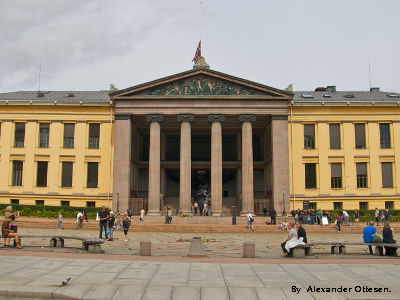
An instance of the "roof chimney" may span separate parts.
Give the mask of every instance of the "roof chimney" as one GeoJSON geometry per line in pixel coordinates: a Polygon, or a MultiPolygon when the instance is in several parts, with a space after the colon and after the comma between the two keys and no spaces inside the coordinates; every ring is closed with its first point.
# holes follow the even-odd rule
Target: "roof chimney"
{"type": "Polygon", "coordinates": [[[328,90],[324,87],[318,87],[314,90],[317,91],[326,91],[328,90]]]}
{"type": "Polygon", "coordinates": [[[331,92],[336,92],[336,86],[327,86],[326,91],[331,92]]]}
{"type": "Polygon", "coordinates": [[[371,87],[370,90],[370,92],[379,92],[380,90],[380,88],[378,87],[371,87]]]}

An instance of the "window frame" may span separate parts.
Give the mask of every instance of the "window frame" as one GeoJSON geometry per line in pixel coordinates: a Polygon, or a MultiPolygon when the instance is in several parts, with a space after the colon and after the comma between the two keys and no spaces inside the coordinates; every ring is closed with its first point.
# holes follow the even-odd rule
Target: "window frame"
{"type": "Polygon", "coordinates": [[[303,124],[304,140],[304,149],[315,149],[315,124],[303,124]],[[311,129],[312,126],[312,130],[311,129]],[[312,131],[312,133],[310,132],[312,131]]]}
{"type": "Polygon", "coordinates": [[[382,188],[393,188],[393,163],[391,162],[382,162],[381,165],[382,183],[382,188]]]}
{"type": "Polygon", "coordinates": [[[12,177],[12,186],[22,186],[23,180],[23,161],[15,160],[11,162],[13,162],[12,177]]]}
{"type": "Polygon", "coordinates": [[[100,124],[98,123],[89,123],[89,133],[88,148],[91,149],[99,149],[100,128],[100,124]]]}
{"type": "Polygon", "coordinates": [[[37,171],[36,186],[39,187],[47,187],[48,169],[48,162],[46,161],[38,161],[37,164],[37,171]],[[45,164],[45,169],[44,167],[45,164]]]}
{"type": "Polygon", "coordinates": [[[49,142],[50,128],[50,124],[48,123],[39,123],[39,148],[49,148],[49,142]],[[46,131],[47,129],[47,133],[46,131]]]}
{"type": "Polygon", "coordinates": [[[341,128],[340,123],[332,123],[330,124],[329,125],[329,129],[330,145],[330,149],[337,150],[341,149],[341,128]]]}
{"type": "Polygon", "coordinates": [[[14,138],[14,147],[17,148],[24,148],[25,132],[26,127],[24,122],[17,122],[15,123],[14,138]],[[22,127],[23,125],[23,129],[22,127]]]}
{"type": "Polygon", "coordinates": [[[62,167],[61,173],[62,171],[61,180],[61,187],[64,188],[71,188],[73,185],[73,162],[62,162],[62,164],[61,169],[62,167]]]}
{"type": "Polygon", "coordinates": [[[88,162],[87,165],[87,188],[98,188],[98,177],[99,163],[97,162],[88,162]]]}
{"type": "Polygon", "coordinates": [[[334,189],[341,189],[343,188],[342,179],[343,178],[342,171],[342,163],[331,163],[331,188],[334,189]],[[339,175],[339,170],[340,172],[340,176],[336,176],[339,175]],[[339,169],[340,167],[340,170],[339,169]]]}
{"type": "Polygon", "coordinates": [[[368,166],[366,162],[358,162],[360,163],[356,163],[356,172],[357,184],[357,188],[368,188],[368,166]],[[365,172],[362,171],[364,170],[361,170],[363,164],[364,166],[365,164],[365,172]],[[366,174],[363,174],[364,173],[366,174]]]}
{"type": "Polygon", "coordinates": [[[75,123],[64,123],[64,133],[63,148],[67,149],[71,149],[74,148],[74,139],[75,127],[75,123]],[[72,126],[72,130],[71,128],[72,126]]]}
{"type": "Polygon", "coordinates": [[[305,163],[305,188],[308,189],[316,189],[317,187],[317,175],[316,168],[317,164],[315,163],[305,163]]]}
{"type": "Polygon", "coordinates": [[[379,124],[380,140],[380,148],[383,149],[390,149],[391,147],[390,128],[390,123],[381,123],[379,124]]]}
{"type": "Polygon", "coordinates": [[[366,149],[366,140],[365,127],[365,123],[356,123],[354,124],[355,140],[355,148],[358,149],[366,149]],[[356,129],[359,128],[359,130],[356,129]],[[361,129],[362,127],[362,131],[361,129]]]}

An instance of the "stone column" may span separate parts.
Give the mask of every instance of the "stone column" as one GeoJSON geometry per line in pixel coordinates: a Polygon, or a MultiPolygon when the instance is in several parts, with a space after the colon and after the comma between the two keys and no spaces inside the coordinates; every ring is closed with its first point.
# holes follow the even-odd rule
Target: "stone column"
{"type": "Polygon", "coordinates": [[[212,123],[211,128],[211,211],[214,216],[219,216],[222,212],[222,132],[221,123],[225,121],[225,115],[208,115],[208,121],[212,123]]]}
{"type": "Polygon", "coordinates": [[[191,201],[191,125],[190,123],[194,121],[194,115],[178,115],[177,119],[181,124],[181,130],[180,153],[180,182],[179,205],[179,210],[183,213],[190,213],[191,201]]]}
{"type": "Polygon", "coordinates": [[[131,167],[131,144],[132,116],[129,114],[115,114],[114,144],[113,182],[113,188],[112,209],[117,211],[117,206],[120,211],[125,211],[129,208],[131,167]]]}
{"type": "Polygon", "coordinates": [[[248,211],[253,214],[254,212],[254,199],[253,176],[253,154],[252,131],[252,125],[251,123],[255,122],[256,118],[254,115],[239,115],[239,121],[242,122],[242,208],[241,215],[246,215],[248,211]]]}
{"type": "Polygon", "coordinates": [[[150,127],[150,135],[149,158],[149,177],[148,200],[148,215],[161,215],[160,206],[160,124],[163,120],[163,115],[146,115],[146,121],[151,122],[150,127]]]}
{"type": "Polygon", "coordinates": [[[271,134],[272,156],[272,188],[274,208],[278,214],[282,214],[284,209],[288,212],[290,212],[290,197],[289,174],[289,156],[288,133],[288,115],[271,115],[271,134]]]}

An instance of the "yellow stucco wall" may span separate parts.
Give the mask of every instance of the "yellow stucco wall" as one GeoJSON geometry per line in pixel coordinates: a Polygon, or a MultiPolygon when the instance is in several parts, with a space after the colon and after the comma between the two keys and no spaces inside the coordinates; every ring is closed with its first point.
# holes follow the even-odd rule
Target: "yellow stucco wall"
{"type": "Polygon", "coordinates": [[[334,208],[334,202],[343,202],[343,209],[359,209],[359,202],[368,202],[368,208],[385,208],[385,201],[393,201],[395,210],[400,208],[400,194],[398,189],[400,185],[400,169],[400,148],[398,144],[400,140],[400,108],[398,104],[387,106],[370,104],[365,106],[355,105],[325,106],[320,104],[299,106],[295,105],[289,108],[289,134],[291,202],[291,209],[303,208],[303,201],[308,201],[316,204],[316,209],[330,210],[334,208]],[[316,189],[305,189],[305,163],[316,163],[317,185],[316,189]],[[391,162],[393,170],[393,188],[382,188],[381,162],[391,162]],[[331,188],[331,163],[342,163],[342,188],[336,189],[331,188]],[[390,124],[391,149],[380,149],[380,131],[379,126],[381,122],[390,124]],[[330,138],[329,127],[330,123],[340,124],[341,149],[330,149],[330,138]],[[304,149],[304,124],[315,124],[315,149],[304,149]],[[365,123],[366,149],[355,149],[355,123],[365,123]],[[367,162],[367,188],[357,188],[357,179],[356,162],[367,162]]]}
{"type": "Polygon", "coordinates": [[[70,201],[70,206],[85,206],[87,201],[94,202],[96,207],[112,204],[112,184],[112,152],[113,146],[112,107],[111,103],[94,103],[90,106],[74,105],[41,105],[29,104],[27,100],[25,104],[16,105],[1,103],[0,108],[1,137],[0,144],[0,203],[10,203],[12,199],[18,199],[20,204],[34,205],[36,200],[44,200],[45,205],[61,205],[61,201],[70,201]],[[89,123],[100,123],[99,149],[88,149],[89,123]],[[98,162],[98,188],[87,188],[87,162],[98,162]],[[63,142],[64,128],[63,123],[75,123],[74,148],[70,149],[63,148],[63,142]],[[61,187],[62,162],[73,162],[72,188],[61,187]],[[38,161],[48,161],[47,187],[36,187],[38,161]],[[25,122],[25,139],[23,148],[14,148],[15,122],[25,122]],[[23,169],[22,186],[12,186],[13,160],[23,161],[23,169]],[[39,131],[40,123],[50,123],[49,148],[39,148],[39,131]]]}

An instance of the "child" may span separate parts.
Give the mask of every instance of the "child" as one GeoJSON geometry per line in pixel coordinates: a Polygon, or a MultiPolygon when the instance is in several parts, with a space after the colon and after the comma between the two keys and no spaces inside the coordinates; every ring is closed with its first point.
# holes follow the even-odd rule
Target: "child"
{"type": "Polygon", "coordinates": [[[283,228],[282,228],[285,232],[288,228],[288,223],[286,219],[285,219],[284,223],[282,225],[283,228]]]}
{"type": "Polygon", "coordinates": [[[121,227],[121,221],[119,217],[117,220],[117,221],[116,225],[117,223],[116,227],[118,231],[121,227]]]}

